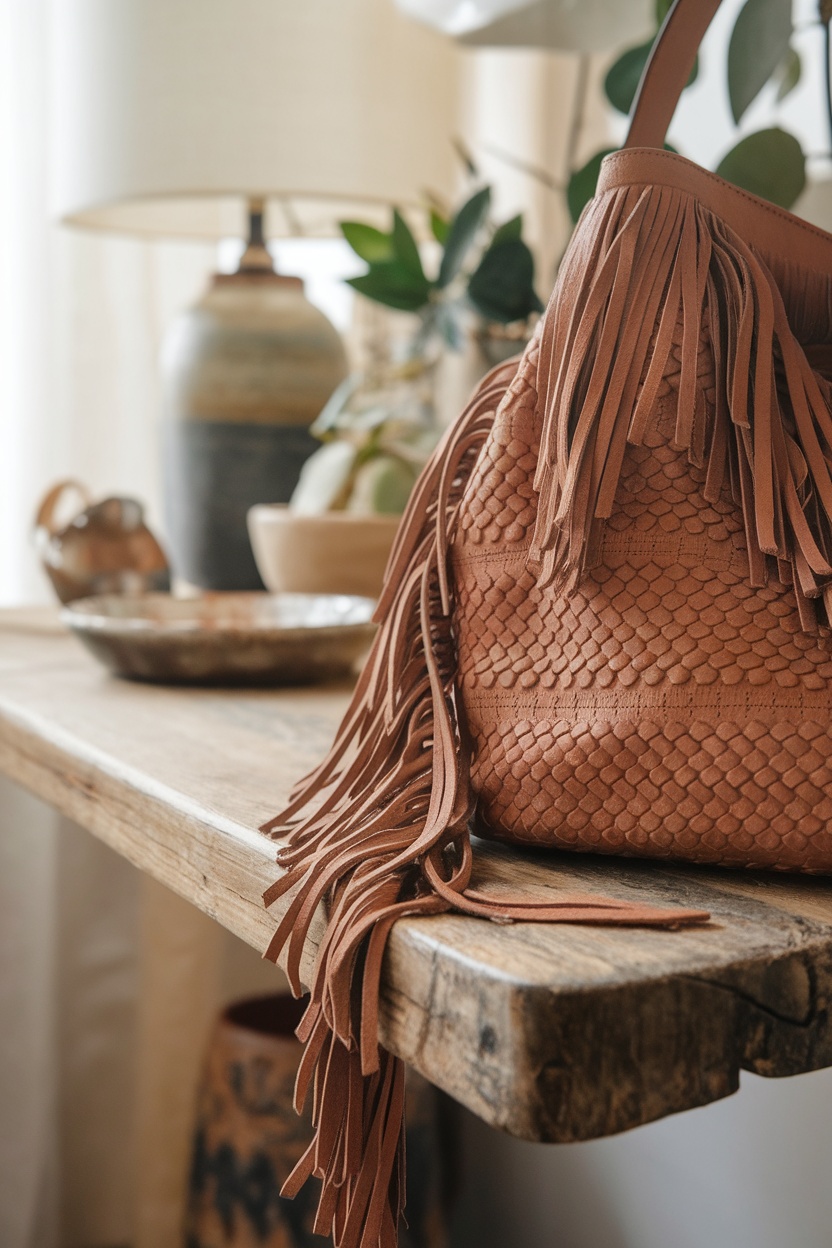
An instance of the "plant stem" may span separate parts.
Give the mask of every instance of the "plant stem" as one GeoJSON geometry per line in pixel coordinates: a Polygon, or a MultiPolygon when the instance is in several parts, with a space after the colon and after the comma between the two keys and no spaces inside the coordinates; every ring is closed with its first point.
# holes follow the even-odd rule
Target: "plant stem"
{"type": "Polygon", "coordinates": [[[511,153],[492,143],[487,143],[482,146],[483,150],[509,167],[530,177],[548,189],[557,193],[562,193],[565,189],[565,183],[555,178],[542,168],[511,153]]]}
{"type": "Polygon", "coordinates": [[[589,73],[590,59],[588,54],[584,53],[578,59],[576,83],[573,97],[574,101],[566,149],[564,184],[568,183],[571,176],[575,169],[581,136],[584,126],[589,97],[589,73]]]}

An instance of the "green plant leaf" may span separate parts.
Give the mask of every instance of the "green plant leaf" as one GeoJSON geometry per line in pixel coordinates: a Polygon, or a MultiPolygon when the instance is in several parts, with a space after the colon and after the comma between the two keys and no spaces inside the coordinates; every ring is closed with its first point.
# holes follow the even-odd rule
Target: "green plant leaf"
{"type": "Polygon", "coordinates": [[[393,245],[395,258],[409,271],[416,277],[424,279],[424,272],[418,246],[410,228],[398,210],[394,210],[393,245]]]}
{"type": "Polygon", "coordinates": [[[496,229],[492,237],[490,247],[509,240],[521,238],[523,225],[523,220],[522,213],[505,222],[496,229]]]}
{"type": "Polygon", "coordinates": [[[802,64],[800,56],[794,48],[789,47],[785,57],[776,71],[776,79],[778,83],[776,98],[778,103],[784,99],[793,91],[800,81],[802,73],[802,64]]]}
{"type": "Polygon", "coordinates": [[[341,419],[351,400],[360,386],[361,376],[357,373],[351,373],[336,388],[311,426],[309,431],[316,437],[323,441],[327,440],[335,434],[341,419]]]}
{"type": "Polygon", "coordinates": [[[491,191],[489,187],[485,187],[476,193],[462,206],[450,225],[441,264],[437,283],[440,288],[446,287],[460,271],[466,256],[484,223],[490,206],[491,191]]]}
{"type": "Polygon", "coordinates": [[[527,318],[532,312],[543,310],[543,306],[534,289],[534,259],[526,243],[516,238],[507,240],[489,248],[482,257],[480,263],[468,282],[468,295],[475,308],[486,318],[502,323],[509,323],[527,318]]]}
{"type": "Polygon", "coordinates": [[[594,196],[601,165],[603,158],[617,149],[611,148],[606,148],[595,154],[583,167],[572,174],[567,185],[567,203],[572,222],[576,223],[586,205],[594,196]]]}
{"type": "Polygon", "coordinates": [[[299,479],[291,498],[291,509],[299,514],[309,515],[320,514],[342,505],[349,493],[349,488],[357,457],[357,447],[345,439],[338,439],[327,443],[315,451],[303,464],[299,479]]]}
{"type": "Polygon", "coordinates": [[[798,139],[779,128],[770,128],[746,136],[722,159],[716,171],[720,176],[750,192],[784,208],[791,208],[805,187],[805,156],[798,139]]]}
{"type": "Polygon", "coordinates": [[[348,279],[348,283],[357,291],[374,301],[395,309],[415,312],[420,310],[428,301],[430,293],[430,284],[424,276],[419,277],[397,260],[391,260],[372,265],[366,275],[348,279]]]}
{"type": "Polygon", "coordinates": [[[787,55],[792,31],[792,0],[746,0],[735,22],[729,45],[727,67],[729,95],[734,122],[738,123],[750,105],[787,55]]]}
{"type": "Polygon", "coordinates": [[[393,236],[363,223],[351,221],[340,222],[340,228],[345,239],[355,253],[363,260],[369,264],[393,259],[393,236]]]}
{"type": "MultiPolygon", "coordinates": [[[[632,47],[621,54],[608,71],[604,81],[604,90],[609,103],[618,111],[626,115],[630,113],[641,78],[655,41],[651,40],[643,44],[632,47]]],[[[690,86],[697,79],[699,66],[697,57],[686,86],[690,86]]]]}
{"type": "Polygon", "coordinates": [[[656,21],[658,28],[662,25],[669,11],[673,4],[674,0],[657,0],[655,9],[656,13],[656,21]]]}
{"type": "Polygon", "coordinates": [[[433,236],[437,242],[444,246],[446,242],[450,226],[449,221],[438,212],[435,208],[431,208],[430,213],[430,225],[433,236]]]}
{"type": "Polygon", "coordinates": [[[358,514],[401,514],[404,510],[416,479],[417,473],[414,467],[395,455],[380,453],[367,460],[356,472],[346,510],[358,514]]]}
{"type": "Polygon", "coordinates": [[[604,80],[604,90],[609,103],[618,111],[626,115],[630,112],[641,77],[653,45],[653,39],[643,44],[632,47],[623,52],[610,68],[604,80]]]}
{"type": "Polygon", "coordinates": [[[470,150],[460,136],[455,136],[452,140],[452,145],[463,165],[468,176],[473,179],[479,178],[479,171],[470,150]]]}

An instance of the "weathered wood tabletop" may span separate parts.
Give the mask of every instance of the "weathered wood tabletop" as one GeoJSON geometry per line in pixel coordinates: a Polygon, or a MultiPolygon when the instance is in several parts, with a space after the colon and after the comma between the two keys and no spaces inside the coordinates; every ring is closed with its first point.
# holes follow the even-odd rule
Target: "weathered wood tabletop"
{"type": "MultiPolygon", "coordinates": [[[[607,1135],[735,1092],[741,1068],[776,1077],[832,1065],[832,881],[745,875],[554,855],[515,853],[477,843],[478,883],[511,880],[533,890],[579,889],[662,903],[673,900],[712,911],[710,927],[676,932],[519,924],[505,927],[458,916],[403,921],[393,930],[384,975],[382,1041],[489,1123],[530,1139],[566,1141],[607,1135]]],[[[274,845],[255,829],[281,805],[292,783],[323,754],[346,703],[347,690],[331,688],[261,692],[174,689],[121,682],[105,675],[47,611],[0,611],[0,769],[259,949],[266,947],[276,919],[262,907],[261,892],[275,876],[274,845]]]]}

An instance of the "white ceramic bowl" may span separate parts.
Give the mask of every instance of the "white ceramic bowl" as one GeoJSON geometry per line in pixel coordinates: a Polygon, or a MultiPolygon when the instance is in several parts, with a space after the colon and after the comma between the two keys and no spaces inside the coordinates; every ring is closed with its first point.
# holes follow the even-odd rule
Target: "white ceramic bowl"
{"type": "Polygon", "coordinates": [[[314,515],[298,515],[283,505],[256,505],[248,512],[248,527],[257,566],[268,589],[273,592],[324,593],[346,594],[378,598],[381,589],[386,562],[399,524],[398,516],[367,516],[335,511],[314,515]]]}

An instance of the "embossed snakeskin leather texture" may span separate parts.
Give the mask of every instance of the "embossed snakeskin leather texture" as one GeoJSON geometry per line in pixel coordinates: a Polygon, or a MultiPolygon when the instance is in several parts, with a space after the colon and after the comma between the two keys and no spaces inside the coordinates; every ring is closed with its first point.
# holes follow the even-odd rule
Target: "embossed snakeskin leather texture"
{"type": "MultiPolygon", "coordinates": [[[[802,631],[793,590],[774,581],[762,589],[751,588],[742,518],[727,489],[716,506],[702,498],[703,475],[672,442],[677,372],[669,366],[647,445],[628,448],[598,565],[571,596],[538,587],[525,562],[537,511],[532,483],[538,457],[536,354],[530,352],[497,419],[463,499],[454,551],[459,692],[474,749],[472,780],[478,799],[479,832],[532,845],[739,866],[832,872],[832,633],[822,626],[814,636],[802,631]]],[[[701,403],[711,407],[712,385],[703,351],[698,382],[701,403]]]]}

